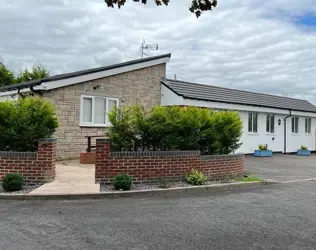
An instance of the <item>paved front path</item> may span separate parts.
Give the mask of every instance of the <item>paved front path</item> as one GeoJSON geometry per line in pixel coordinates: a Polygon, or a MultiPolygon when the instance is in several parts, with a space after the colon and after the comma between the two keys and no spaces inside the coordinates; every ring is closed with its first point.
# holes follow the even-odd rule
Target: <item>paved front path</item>
{"type": "Polygon", "coordinates": [[[128,249],[147,250],[156,249],[169,250],[204,249],[221,250],[290,249],[295,250],[306,249],[315,249],[316,243],[316,187],[315,182],[304,182],[278,185],[267,185],[252,190],[242,191],[229,191],[211,195],[194,195],[169,198],[165,199],[157,197],[143,199],[139,198],[128,198],[105,200],[56,201],[10,201],[0,202],[0,249],[21,249],[25,250],[60,249],[100,249],[123,250],[128,249]]]}
{"type": "Polygon", "coordinates": [[[85,193],[100,193],[100,185],[95,183],[95,170],[94,165],[81,165],[75,161],[70,161],[63,164],[59,163],[56,164],[56,176],[55,181],[45,184],[38,188],[32,191],[30,194],[60,194],[64,193],[68,194],[85,193]]]}
{"type": "Polygon", "coordinates": [[[267,180],[272,180],[281,182],[313,178],[316,178],[316,154],[306,157],[294,155],[290,155],[274,154],[272,157],[262,158],[255,157],[250,155],[246,157],[245,166],[246,170],[264,178],[267,180]]]}

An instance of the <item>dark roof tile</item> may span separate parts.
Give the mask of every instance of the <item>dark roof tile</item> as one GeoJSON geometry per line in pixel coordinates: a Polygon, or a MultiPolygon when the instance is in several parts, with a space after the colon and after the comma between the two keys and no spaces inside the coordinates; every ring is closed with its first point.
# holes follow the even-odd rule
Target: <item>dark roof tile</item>
{"type": "Polygon", "coordinates": [[[264,107],[292,110],[308,112],[316,112],[316,107],[308,101],[286,97],[252,92],[226,88],[209,85],[199,84],[195,83],[176,80],[167,79],[163,79],[162,83],[167,87],[177,94],[185,98],[200,100],[220,102],[236,104],[257,106],[264,107]]]}

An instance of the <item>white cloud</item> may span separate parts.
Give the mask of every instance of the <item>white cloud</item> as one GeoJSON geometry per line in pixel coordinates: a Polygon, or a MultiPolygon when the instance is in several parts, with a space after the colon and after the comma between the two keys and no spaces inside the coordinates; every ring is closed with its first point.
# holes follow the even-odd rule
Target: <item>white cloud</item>
{"type": "Polygon", "coordinates": [[[59,0],[48,1],[40,0],[17,1],[0,0],[0,55],[16,71],[39,61],[50,69],[51,73],[60,73],[110,64],[133,59],[140,57],[139,47],[143,37],[150,43],[159,43],[159,52],[149,52],[153,55],[172,52],[172,59],[168,66],[168,77],[177,74],[178,79],[254,91],[272,93],[309,99],[316,104],[316,78],[315,74],[316,42],[315,31],[296,26],[292,21],[295,16],[316,12],[316,7],[311,0],[296,1],[292,0],[276,0],[272,1],[248,0],[242,2],[235,0],[221,0],[214,11],[205,13],[198,19],[188,11],[189,2],[184,4],[182,0],[172,0],[168,7],[156,7],[152,2],[146,6],[130,1],[120,10],[107,8],[102,0],[59,0]]]}

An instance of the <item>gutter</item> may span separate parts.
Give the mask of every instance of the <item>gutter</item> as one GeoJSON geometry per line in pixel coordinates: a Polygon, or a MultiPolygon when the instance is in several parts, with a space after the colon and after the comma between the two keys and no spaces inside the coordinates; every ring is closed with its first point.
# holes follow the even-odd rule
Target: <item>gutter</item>
{"type": "Polygon", "coordinates": [[[292,112],[291,111],[293,110],[289,110],[290,112],[290,114],[284,118],[284,154],[286,153],[287,139],[287,135],[286,131],[287,127],[286,126],[286,122],[287,118],[291,117],[292,116],[292,112]]]}

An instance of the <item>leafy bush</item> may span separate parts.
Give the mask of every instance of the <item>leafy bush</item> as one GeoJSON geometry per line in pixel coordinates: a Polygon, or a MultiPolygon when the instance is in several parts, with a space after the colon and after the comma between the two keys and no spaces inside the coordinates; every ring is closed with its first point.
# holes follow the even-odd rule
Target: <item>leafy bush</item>
{"type": "Polygon", "coordinates": [[[51,137],[58,126],[57,118],[56,118],[54,106],[49,102],[37,97],[24,97],[26,98],[21,98],[15,101],[8,101],[0,102],[0,150],[9,151],[36,151],[37,147],[38,139],[51,137]]]}
{"type": "Polygon", "coordinates": [[[120,190],[127,190],[131,189],[132,181],[132,177],[131,177],[127,174],[123,173],[118,175],[114,178],[114,185],[115,189],[120,190]]]}
{"type": "Polygon", "coordinates": [[[301,148],[299,149],[304,150],[308,150],[307,146],[301,145],[301,148]]]}
{"type": "Polygon", "coordinates": [[[198,170],[192,169],[191,172],[186,175],[186,180],[189,184],[196,185],[205,185],[206,180],[207,182],[207,177],[202,172],[198,170]]]}
{"type": "Polygon", "coordinates": [[[268,145],[266,144],[261,144],[258,146],[259,150],[268,150],[268,145]]]}
{"type": "Polygon", "coordinates": [[[237,112],[228,111],[211,111],[207,109],[192,107],[181,108],[176,106],[168,107],[157,106],[147,111],[143,106],[136,105],[131,107],[116,108],[108,115],[112,126],[108,129],[107,136],[112,140],[112,150],[136,151],[153,150],[200,150],[202,154],[229,154],[240,147],[239,139],[242,132],[242,122],[237,112]]]}
{"type": "Polygon", "coordinates": [[[16,173],[10,173],[6,175],[5,175],[2,180],[2,185],[3,189],[7,192],[13,191],[17,191],[21,190],[22,186],[24,182],[24,180],[22,176],[20,174],[16,173]]]}

